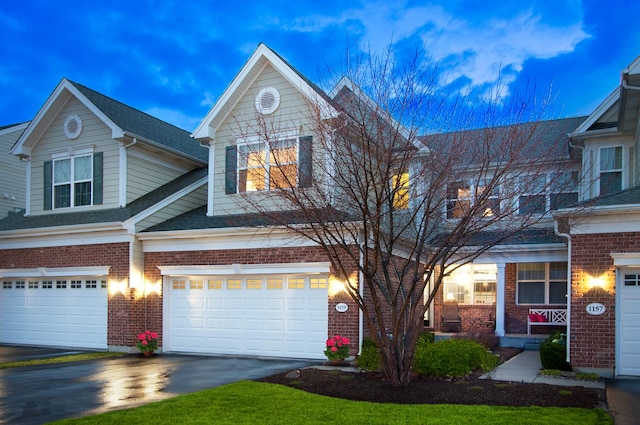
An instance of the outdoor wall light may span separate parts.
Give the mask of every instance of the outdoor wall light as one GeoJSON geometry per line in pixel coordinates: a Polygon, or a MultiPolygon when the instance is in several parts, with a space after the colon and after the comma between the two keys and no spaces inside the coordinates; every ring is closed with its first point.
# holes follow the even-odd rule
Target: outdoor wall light
{"type": "Polygon", "coordinates": [[[128,282],[125,280],[116,281],[111,279],[108,283],[108,292],[110,296],[112,296],[120,294],[125,294],[126,291],[128,286],[128,282]]]}
{"type": "Polygon", "coordinates": [[[329,296],[333,297],[342,292],[346,292],[346,287],[347,283],[344,281],[333,278],[331,278],[329,284],[329,296]]]}

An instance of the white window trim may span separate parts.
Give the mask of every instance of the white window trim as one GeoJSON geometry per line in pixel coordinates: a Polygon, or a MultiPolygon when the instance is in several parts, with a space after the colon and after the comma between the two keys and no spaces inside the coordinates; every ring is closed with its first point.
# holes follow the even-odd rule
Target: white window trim
{"type": "Polygon", "coordinates": [[[270,143],[288,140],[295,140],[297,173],[296,176],[296,188],[299,184],[300,140],[300,133],[298,129],[288,129],[270,135],[268,140],[260,136],[251,136],[244,138],[240,138],[236,140],[237,157],[236,170],[236,186],[237,193],[247,193],[252,191],[244,191],[240,190],[240,171],[249,169],[240,166],[241,156],[240,147],[247,146],[263,144],[265,156],[264,158],[267,169],[265,171],[265,189],[257,192],[268,192],[270,189],[270,164],[268,160],[270,157],[270,143]]]}
{"type": "Polygon", "coordinates": [[[93,205],[93,193],[95,189],[94,184],[93,155],[94,149],[90,147],[88,148],[71,149],[67,151],[54,153],[51,155],[52,161],[52,173],[51,180],[52,202],[51,206],[53,210],[60,210],[72,208],[76,208],[89,207],[93,205]],[[91,184],[90,203],[83,205],[75,205],[75,183],[90,182],[91,184]],[[79,180],[75,179],[74,173],[75,169],[74,163],[75,159],[90,156],[90,179],[79,180]],[[70,181],[67,183],[62,183],[56,184],[55,177],[55,172],[56,162],[62,161],[67,159],[70,159],[70,181]],[[63,207],[56,207],[56,199],[55,192],[56,186],[60,186],[66,184],[70,184],[70,193],[69,206],[63,207]]]}
{"type": "MultiPolygon", "coordinates": [[[[610,149],[621,148],[621,167],[619,170],[621,174],[621,185],[620,190],[623,190],[627,188],[629,179],[628,172],[628,167],[626,166],[628,162],[628,154],[627,152],[628,148],[623,144],[610,144],[612,145],[600,146],[597,149],[597,158],[596,162],[598,171],[596,176],[597,184],[597,191],[596,195],[600,196],[601,192],[601,188],[600,184],[603,171],[601,167],[602,149],[610,149]]],[[[604,171],[605,173],[618,172],[618,169],[613,170],[608,170],[604,171]]]]}

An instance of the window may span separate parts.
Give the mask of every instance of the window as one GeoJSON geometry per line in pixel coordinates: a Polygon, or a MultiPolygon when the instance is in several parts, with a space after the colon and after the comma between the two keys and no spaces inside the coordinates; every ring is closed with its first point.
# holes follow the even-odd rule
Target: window
{"type": "Polygon", "coordinates": [[[463,304],[488,304],[495,303],[496,298],[497,266],[494,264],[469,264],[460,267],[444,278],[444,293],[445,301],[456,301],[463,304]]]}
{"type": "Polygon", "coordinates": [[[81,156],[53,160],[53,190],[54,208],[64,208],[88,205],[91,205],[92,199],[92,178],[93,174],[92,165],[92,155],[85,155],[81,156]]]}
{"type": "Polygon", "coordinates": [[[616,147],[608,147],[600,149],[600,196],[618,191],[622,189],[622,166],[623,162],[621,145],[616,147]]]}
{"type": "Polygon", "coordinates": [[[551,209],[556,209],[572,205],[578,201],[578,172],[569,171],[567,172],[560,172],[534,176],[522,176],[520,185],[522,193],[519,197],[518,213],[521,215],[538,214],[545,214],[551,209]]]}
{"type": "Polygon", "coordinates": [[[483,217],[492,217],[500,212],[499,188],[494,182],[487,180],[477,180],[473,184],[465,181],[449,184],[447,188],[447,218],[452,219],[463,218],[474,205],[483,217]]]}
{"type": "Polygon", "coordinates": [[[567,262],[555,262],[553,263],[522,263],[518,264],[517,280],[517,304],[567,304],[567,262]]]}
{"type": "Polygon", "coordinates": [[[238,146],[238,179],[240,192],[260,191],[270,189],[297,187],[297,139],[287,139],[269,143],[255,143],[238,146]]]}
{"type": "Polygon", "coordinates": [[[225,194],[231,194],[242,192],[261,191],[281,188],[296,187],[303,188],[310,187],[312,183],[312,136],[297,137],[290,134],[276,141],[269,143],[263,141],[247,142],[241,142],[236,146],[227,146],[225,160],[225,194]]]}
{"type": "Polygon", "coordinates": [[[213,290],[217,290],[222,289],[222,280],[220,279],[212,279],[208,281],[208,289],[213,290]]]}
{"type": "Polygon", "coordinates": [[[408,209],[409,205],[409,172],[403,172],[397,174],[392,177],[391,185],[392,201],[393,208],[396,210],[408,209]]]}
{"type": "Polygon", "coordinates": [[[43,210],[49,210],[56,208],[67,208],[103,204],[103,152],[92,152],[93,149],[79,149],[74,157],[66,154],[54,154],[52,160],[44,162],[44,201],[43,210]]]}

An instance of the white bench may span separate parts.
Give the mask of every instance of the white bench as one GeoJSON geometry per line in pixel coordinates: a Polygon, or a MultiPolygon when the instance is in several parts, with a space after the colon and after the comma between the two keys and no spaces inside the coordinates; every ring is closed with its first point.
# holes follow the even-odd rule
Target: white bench
{"type": "Polygon", "coordinates": [[[567,309],[553,309],[535,308],[531,308],[527,317],[527,328],[528,330],[527,334],[531,334],[531,326],[541,325],[550,326],[567,326],[567,309]]]}

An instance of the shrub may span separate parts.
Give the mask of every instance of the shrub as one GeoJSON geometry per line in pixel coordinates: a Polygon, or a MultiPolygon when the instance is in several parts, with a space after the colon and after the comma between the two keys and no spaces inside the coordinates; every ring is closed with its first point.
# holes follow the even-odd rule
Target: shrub
{"type": "Polygon", "coordinates": [[[541,364],[543,369],[555,369],[565,371],[571,371],[571,366],[566,361],[566,340],[558,333],[554,333],[547,338],[540,346],[540,356],[541,364]]]}
{"type": "Polygon", "coordinates": [[[379,350],[377,346],[374,341],[370,338],[364,338],[360,355],[357,358],[356,363],[358,367],[364,370],[371,371],[375,371],[380,369],[380,362],[381,362],[379,350]]]}
{"type": "Polygon", "coordinates": [[[471,332],[469,333],[463,333],[452,336],[452,338],[457,339],[469,339],[477,342],[483,345],[486,349],[490,350],[494,350],[499,344],[499,337],[495,333],[489,332],[471,332]]]}
{"type": "Polygon", "coordinates": [[[435,334],[431,332],[424,332],[419,335],[417,342],[417,345],[428,344],[434,343],[435,338],[435,334]]]}
{"type": "Polygon", "coordinates": [[[498,357],[488,351],[484,346],[477,342],[469,340],[459,339],[450,339],[428,344],[418,345],[414,361],[414,369],[416,373],[423,375],[427,375],[439,377],[462,377],[479,368],[483,370],[490,370],[496,367],[498,363],[498,357]]]}

